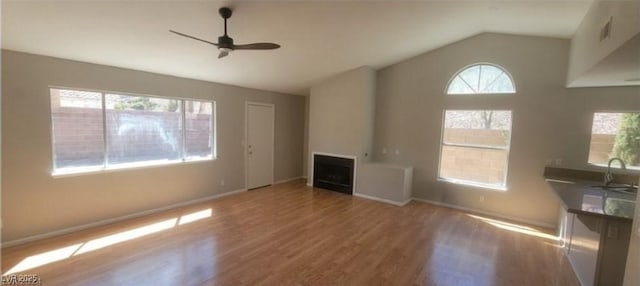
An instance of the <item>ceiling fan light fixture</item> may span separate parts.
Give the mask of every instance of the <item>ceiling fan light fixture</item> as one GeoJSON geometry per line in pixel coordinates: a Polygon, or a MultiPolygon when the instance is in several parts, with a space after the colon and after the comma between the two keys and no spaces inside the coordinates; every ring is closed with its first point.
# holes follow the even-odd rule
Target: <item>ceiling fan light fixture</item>
{"type": "Polygon", "coordinates": [[[229,53],[233,51],[233,49],[224,47],[219,47],[221,48],[218,48],[220,52],[222,52],[229,53]]]}

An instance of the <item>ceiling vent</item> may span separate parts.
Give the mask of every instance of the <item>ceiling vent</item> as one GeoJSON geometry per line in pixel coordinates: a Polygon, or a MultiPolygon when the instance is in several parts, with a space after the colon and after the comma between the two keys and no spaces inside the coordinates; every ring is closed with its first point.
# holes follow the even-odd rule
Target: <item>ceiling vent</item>
{"type": "Polygon", "coordinates": [[[600,42],[601,42],[609,38],[610,38],[611,31],[612,17],[609,18],[609,19],[600,30],[600,39],[599,37],[600,42]]]}

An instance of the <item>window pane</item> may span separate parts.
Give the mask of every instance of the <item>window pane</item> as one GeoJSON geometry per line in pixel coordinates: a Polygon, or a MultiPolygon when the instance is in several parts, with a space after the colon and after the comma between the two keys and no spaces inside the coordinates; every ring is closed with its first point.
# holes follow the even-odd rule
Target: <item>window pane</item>
{"type": "Polygon", "coordinates": [[[444,116],[443,141],[441,155],[439,177],[447,179],[452,179],[467,183],[500,187],[505,186],[506,181],[508,154],[510,143],[511,121],[511,111],[497,110],[446,110],[444,116]]]}
{"type": "Polygon", "coordinates": [[[104,164],[104,149],[102,103],[102,97],[100,93],[68,90],[50,89],[51,98],[52,132],[54,167],[55,172],[62,172],[88,168],[101,168],[104,164]]]}
{"type": "Polygon", "coordinates": [[[467,68],[455,75],[449,85],[447,90],[447,94],[480,94],[503,93],[514,93],[515,91],[514,85],[511,79],[505,71],[499,67],[487,64],[478,64],[467,68]]]}
{"type": "Polygon", "coordinates": [[[186,156],[188,159],[209,158],[213,157],[213,141],[212,132],[213,102],[197,101],[185,101],[186,137],[186,156]]]}
{"type": "Polygon", "coordinates": [[[503,71],[493,66],[487,65],[481,65],[480,82],[479,89],[477,89],[481,92],[485,92],[486,93],[489,87],[493,85],[493,84],[502,73],[503,75],[503,71]]]}
{"type": "MultiPolygon", "coordinates": [[[[636,168],[640,167],[640,113],[595,113],[593,120],[589,157],[588,162],[592,164],[607,164],[610,158],[618,157],[622,159],[628,167],[636,168]]],[[[613,166],[619,166],[616,161],[613,166]]]]}
{"type": "Polygon", "coordinates": [[[480,65],[476,65],[466,69],[461,72],[457,75],[461,78],[473,89],[474,93],[478,93],[478,88],[480,76],[480,65]]]}
{"type": "Polygon", "coordinates": [[[472,94],[476,92],[468,86],[459,76],[456,76],[449,86],[448,93],[451,94],[472,94]]]}
{"type": "Polygon", "coordinates": [[[449,144],[456,144],[478,146],[500,147],[505,148],[509,146],[511,123],[511,111],[481,110],[472,111],[448,110],[445,115],[443,142],[449,144]]]}
{"type": "Polygon", "coordinates": [[[507,168],[507,162],[508,152],[504,150],[485,149],[453,146],[442,146],[442,156],[440,166],[440,177],[459,180],[476,183],[499,186],[504,185],[507,168]]]}
{"type": "Polygon", "coordinates": [[[108,141],[108,165],[124,164],[129,165],[146,165],[150,163],[160,163],[164,161],[180,160],[182,155],[181,112],[180,100],[110,94],[105,96],[106,110],[106,120],[108,141]]]}
{"type": "Polygon", "coordinates": [[[511,79],[507,74],[503,73],[497,77],[493,83],[486,87],[487,88],[483,91],[486,93],[512,93],[515,91],[512,80],[511,79]]]}

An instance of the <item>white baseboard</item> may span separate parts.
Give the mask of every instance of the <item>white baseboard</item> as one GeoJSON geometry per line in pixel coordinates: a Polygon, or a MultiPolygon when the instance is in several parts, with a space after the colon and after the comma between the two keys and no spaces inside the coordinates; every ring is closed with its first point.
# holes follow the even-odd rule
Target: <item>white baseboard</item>
{"type": "Polygon", "coordinates": [[[247,191],[246,188],[232,191],[201,198],[157,208],[117,217],[102,220],[86,224],[71,227],[45,233],[39,234],[5,242],[2,242],[2,248],[10,247],[48,238],[62,235],[100,226],[113,223],[144,216],[156,213],[190,205],[214,199],[225,197],[247,191]]]}
{"type": "Polygon", "coordinates": [[[273,183],[274,185],[279,184],[285,183],[297,180],[304,178],[306,177],[298,176],[300,177],[295,177],[287,179],[276,181],[273,183]]]}
{"type": "Polygon", "coordinates": [[[413,197],[412,200],[425,203],[436,205],[449,208],[460,210],[465,212],[489,216],[499,218],[505,219],[526,224],[531,225],[548,228],[556,228],[556,225],[538,221],[524,219],[506,216],[501,214],[469,208],[451,204],[440,202],[423,199],[413,197]]]}
{"type": "Polygon", "coordinates": [[[353,193],[354,196],[362,198],[376,201],[390,204],[398,206],[403,206],[410,202],[412,200],[410,199],[404,202],[398,202],[391,200],[381,198],[373,196],[366,195],[359,193],[353,193]]]}

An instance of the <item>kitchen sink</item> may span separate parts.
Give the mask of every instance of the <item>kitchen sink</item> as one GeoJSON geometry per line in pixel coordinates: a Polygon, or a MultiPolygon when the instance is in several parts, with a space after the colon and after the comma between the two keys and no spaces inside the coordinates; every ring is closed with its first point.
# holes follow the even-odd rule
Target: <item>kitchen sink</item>
{"type": "Polygon", "coordinates": [[[611,185],[607,186],[603,185],[595,185],[597,186],[592,186],[592,188],[615,192],[628,194],[632,194],[633,195],[637,193],[638,189],[638,188],[634,186],[624,185],[611,185]]]}

